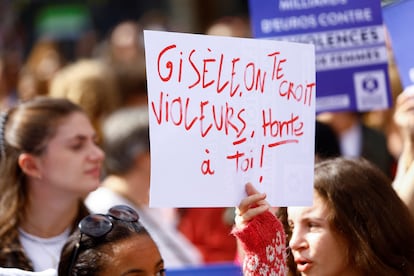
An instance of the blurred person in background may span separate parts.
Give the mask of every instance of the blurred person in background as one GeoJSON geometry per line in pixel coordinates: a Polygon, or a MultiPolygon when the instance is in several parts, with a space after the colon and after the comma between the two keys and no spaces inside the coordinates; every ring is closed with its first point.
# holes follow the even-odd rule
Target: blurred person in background
{"type": "Polygon", "coordinates": [[[111,67],[107,63],[94,59],[82,59],[66,66],[57,72],[51,83],[50,89],[48,95],[53,98],[64,98],[68,99],[82,107],[90,119],[97,132],[99,140],[101,135],[102,122],[107,116],[120,107],[121,102],[118,85],[115,73],[111,67]]]}
{"type": "Polygon", "coordinates": [[[390,36],[385,25],[385,42],[387,47],[388,59],[388,73],[390,85],[392,102],[390,108],[382,110],[376,110],[363,113],[362,118],[364,122],[368,126],[378,130],[384,133],[387,139],[387,146],[389,151],[395,160],[398,160],[402,152],[403,137],[402,136],[399,128],[394,121],[393,116],[395,110],[397,98],[403,90],[403,88],[394,55],[390,36]]]}
{"type": "Polygon", "coordinates": [[[18,100],[17,89],[17,84],[18,76],[21,64],[20,54],[16,49],[4,50],[0,50],[0,110],[6,110],[11,107],[17,104],[18,100]]]}
{"type": "Polygon", "coordinates": [[[353,158],[364,157],[373,163],[385,173],[388,177],[392,178],[394,174],[394,170],[396,161],[388,150],[387,138],[383,132],[368,126],[362,120],[361,114],[355,111],[344,111],[342,112],[324,112],[317,115],[317,120],[329,125],[335,132],[339,140],[341,155],[348,158],[353,158]]]}
{"type": "Polygon", "coordinates": [[[118,84],[121,104],[121,106],[134,106],[143,104],[147,105],[147,96],[146,81],[145,62],[142,27],[137,21],[129,20],[120,22],[116,25],[105,40],[96,49],[94,56],[108,65],[114,72],[118,84]]]}
{"type": "Polygon", "coordinates": [[[38,40],[31,50],[27,59],[23,65],[19,75],[18,92],[19,99],[25,101],[40,95],[48,95],[50,87],[51,81],[56,73],[63,67],[66,65],[66,61],[58,45],[58,43],[52,40],[38,40]]]}
{"type": "Polygon", "coordinates": [[[393,117],[395,125],[398,126],[402,141],[401,145],[402,149],[398,162],[397,172],[393,182],[394,188],[409,208],[414,217],[414,86],[409,86],[400,93],[396,101],[394,116],[393,117]]]}

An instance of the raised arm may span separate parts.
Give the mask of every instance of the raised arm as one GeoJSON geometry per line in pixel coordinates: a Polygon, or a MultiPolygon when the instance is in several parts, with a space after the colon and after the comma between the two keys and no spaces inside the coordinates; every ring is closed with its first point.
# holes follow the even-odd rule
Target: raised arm
{"type": "Polygon", "coordinates": [[[243,252],[243,271],[245,276],[287,275],[285,251],[286,253],[285,235],[282,224],[270,211],[270,206],[265,199],[266,195],[258,192],[250,183],[246,185],[247,197],[242,200],[236,210],[235,225],[232,232],[236,237],[243,252]]]}

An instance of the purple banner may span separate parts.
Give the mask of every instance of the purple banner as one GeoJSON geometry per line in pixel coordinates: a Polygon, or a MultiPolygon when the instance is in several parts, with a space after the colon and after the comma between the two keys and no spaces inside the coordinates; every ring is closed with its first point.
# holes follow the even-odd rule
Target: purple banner
{"type": "Polygon", "coordinates": [[[383,26],[381,4],[379,0],[262,0],[250,0],[249,3],[252,29],[255,37],[314,44],[316,53],[316,69],[317,91],[316,108],[317,112],[328,111],[342,111],[347,110],[364,111],[388,108],[392,104],[388,78],[387,51],[385,44],[385,34],[383,26]]]}

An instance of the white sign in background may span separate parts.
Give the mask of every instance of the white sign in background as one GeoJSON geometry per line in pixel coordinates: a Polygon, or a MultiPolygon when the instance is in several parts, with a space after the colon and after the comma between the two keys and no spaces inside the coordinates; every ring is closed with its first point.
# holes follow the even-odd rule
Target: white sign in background
{"type": "Polygon", "coordinates": [[[260,191],[267,193],[267,200],[274,206],[310,205],[312,201],[313,184],[315,118],[315,50],[313,45],[279,41],[201,35],[153,31],[144,31],[150,126],[151,154],[151,174],[150,207],[223,207],[236,206],[245,195],[244,186],[249,181],[260,191]]]}

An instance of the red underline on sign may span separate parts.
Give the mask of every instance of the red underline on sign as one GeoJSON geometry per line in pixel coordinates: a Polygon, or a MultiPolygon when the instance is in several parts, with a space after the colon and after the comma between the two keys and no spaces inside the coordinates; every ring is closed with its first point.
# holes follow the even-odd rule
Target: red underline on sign
{"type": "Polygon", "coordinates": [[[246,141],[246,138],[243,138],[239,140],[233,142],[233,145],[237,145],[242,143],[246,141]]]}
{"type": "Polygon", "coordinates": [[[284,140],[269,144],[268,146],[269,148],[278,146],[291,143],[297,143],[300,141],[296,139],[287,139],[289,140],[284,140]]]}

